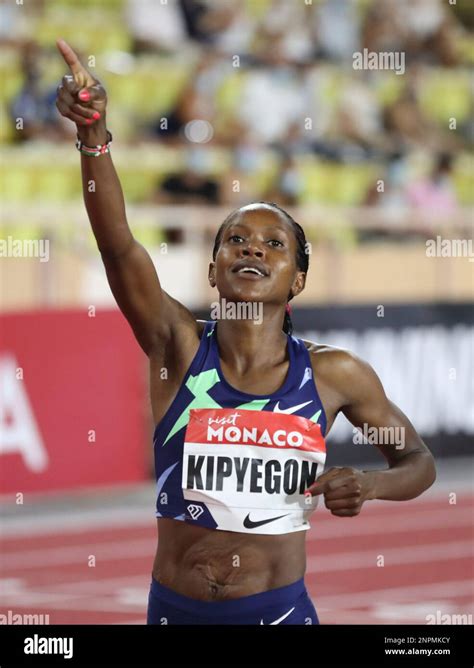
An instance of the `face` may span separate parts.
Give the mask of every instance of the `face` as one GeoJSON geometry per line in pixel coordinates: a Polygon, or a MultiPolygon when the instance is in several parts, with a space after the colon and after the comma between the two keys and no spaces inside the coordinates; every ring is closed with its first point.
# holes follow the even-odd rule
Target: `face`
{"type": "Polygon", "coordinates": [[[221,298],[225,298],[229,301],[241,301],[269,303],[285,305],[291,292],[295,296],[301,292],[305,284],[305,273],[298,270],[296,263],[297,243],[291,223],[274,209],[260,205],[251,205],[240,210],[224,230],[215,262],[211,262],[209,268],[209,282],[212,287],[217,287],[221,298]]]}

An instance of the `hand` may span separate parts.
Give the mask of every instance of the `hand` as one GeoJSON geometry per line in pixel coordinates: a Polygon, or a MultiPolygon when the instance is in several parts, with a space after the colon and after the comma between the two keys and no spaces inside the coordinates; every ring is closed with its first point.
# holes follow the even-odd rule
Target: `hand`
{"type": "Polygon", "coordinates": [[[374,498],[373,493],[370,472],[365,472],[349,467],[333,467],[319,477],[307,490],[306,494],[311,493],[312,496],[323,494],[326,507],[330,510],[332,514],[341,517],[348,517],[358,515],[364,502],[368,499],[374,498]]]}
{"type": "Polygon", "coordinates": [[[73,49],[64,40],[59,39],[56,43],[59,50],[70,70],[70,74],[66,74],[57,89],[57,96],[56,105],[61,114],[76,123],[79,136],[85,142],[91,141],[95,144],[106,142],[106,130],[105,113],[107,101],[106,91],[100,83],[81,63],[73,49]]]}

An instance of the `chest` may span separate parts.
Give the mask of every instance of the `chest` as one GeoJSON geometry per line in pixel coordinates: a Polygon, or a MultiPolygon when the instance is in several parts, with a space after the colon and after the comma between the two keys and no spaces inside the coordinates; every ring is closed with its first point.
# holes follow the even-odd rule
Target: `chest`
{"type": "Polygon", "coordinates": [[[275,366],[264,368],[253,369],[241,372],[220,361],[221,371],[226,380],[232,387],[241,392],[258,395],[271,395],[278,391],[285,383],[289,370],[289,362],[287,361],[275,366]]]}
{"type": "MultiPolygon", "coordinates": [[[[172,356],[165,354],[157,356],[150,360],[150,395],[154,420],[155,424],[159,423],[175,399],[182,383],[195,351],[187,356],[173,354],[172,356]]],[[[220,371],[226,382],[237,391],[253,395],[266,396],[274,394],[286,384],[290,370],[290,363],[288,358],[277,364],[272,364],[266,367],[258,367],[244,371],[239,370],[220,359],[220,371]]],[[[318,354],[308,348],[312,372],[322,406],[326,415],[327,423],[326,435],[332,426],[340,407],[340,397],[332,386],[325,369],[321,369],[319,362],[318,354]]],[[[308,396],[300,400],[306,400],[308,396]]]]}

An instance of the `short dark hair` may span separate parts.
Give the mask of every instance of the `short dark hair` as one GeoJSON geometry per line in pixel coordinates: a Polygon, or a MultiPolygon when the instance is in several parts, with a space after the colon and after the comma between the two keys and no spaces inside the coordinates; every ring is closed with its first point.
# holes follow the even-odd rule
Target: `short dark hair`
{"type": "MultiPolygon", "coordinates": [[[[293,218],[290,214],[274,202],[259,201],[252,204],[261,204],[276,210],[291,224],[297,241],[296,262],[299,271],[307,273],[309,266],[309,255],[307,251],[307,243],[304,230],[293,218]]],[[[227,226],[233,219],[244,207],[241,207],[231,212],[218,229],[215,239],[212,255],[213,260],[215,261],[221,242],[224,231],[227,226]]],[[[293,326],[290,314],[286,311],[283,326],[284,333],[291,335],[293,331],[293,326]]],[[[287,299],[288,303],[293,297],[291,291],[287,299]]]]}

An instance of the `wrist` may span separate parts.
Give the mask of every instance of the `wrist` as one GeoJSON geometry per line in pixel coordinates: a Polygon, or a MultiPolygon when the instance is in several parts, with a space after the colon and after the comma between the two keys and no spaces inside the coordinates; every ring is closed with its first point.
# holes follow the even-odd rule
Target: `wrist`
{"type": "Polygon", "coordinates": [[[366,500],[373,500],[377,499],[378,485],[378,480],[380,471],[372,470],[367,471],[363,471],[364,477],[364,484],[366,488],[365,496],[366,500]]]}
{"type": "Polygon", "coordinates": [[[101,124],[96,123],[93,127],[81,126],[77,126],[77,134],[80,140],[87,146],[92,146],[101,145],[107,142],[107,131],[105,119],[99,123],[101,124]]]}

